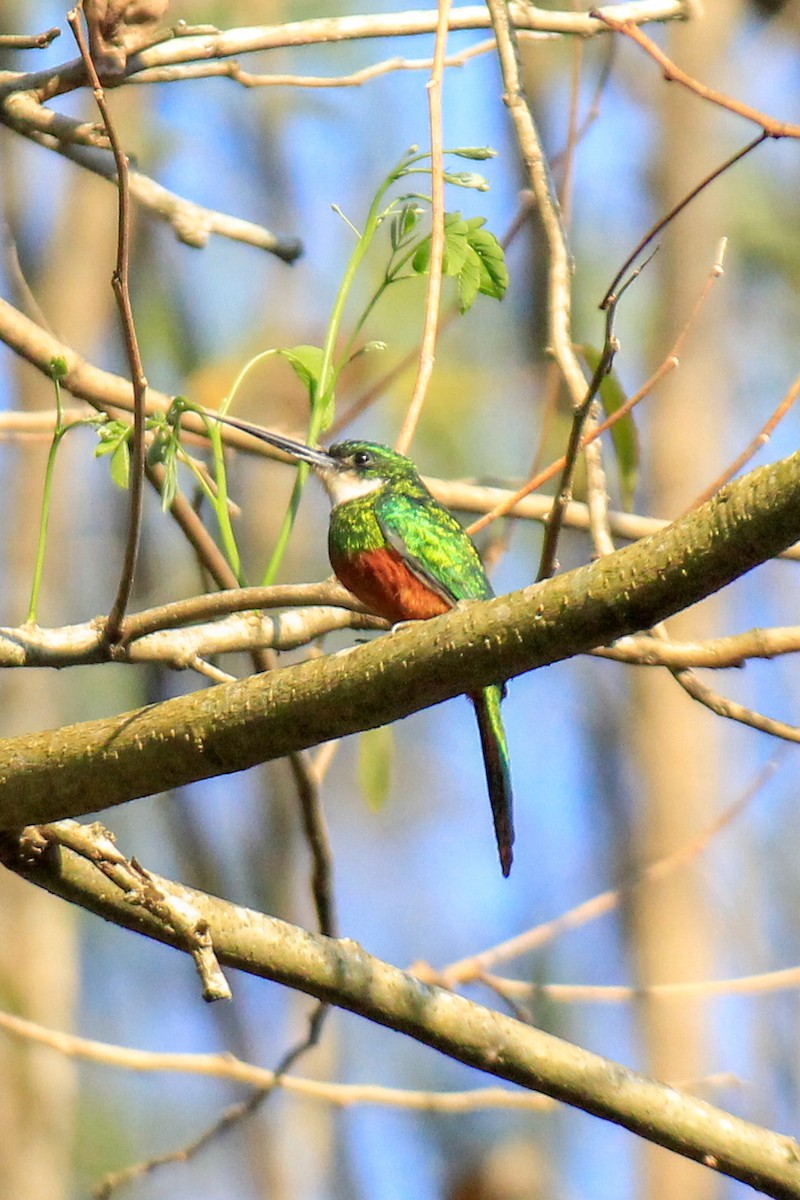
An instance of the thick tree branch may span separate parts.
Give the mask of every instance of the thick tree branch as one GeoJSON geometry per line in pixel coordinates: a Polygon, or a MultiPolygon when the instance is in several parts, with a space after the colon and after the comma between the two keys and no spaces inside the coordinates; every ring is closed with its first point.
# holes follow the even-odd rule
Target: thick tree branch
{"type": "MultiPolygon", "coordinates": [[[[800,1146],[792,1139],[750,1123],[514,1019],[423,981],[368,954],[356,942],[318,936],[279,920],[152,876],[153,886],[177,904],[189,905],[204,921],[220,963],[290,986],[399,1032],[479,1070],[574,1105],[778,1198],[800,1197],[800,1146]]],[[[178,938],[145,909],[131,906],[122,891],[112,889],[97,867],[68,850],[51,847],[33,860],[20,852],[18,839],[7,837],[0,846],[5,864],[40,886],[121,925],[181,949],[178,938]]]]}
{"type": "Polygon", "coordinates": [[[791,544],[800,536],[800,453],[758,470],[727,486],[705,505],[653,536],[548,582],[397,631],[366,646],[113,717],[0,741],[0,829],[76,816],[200,779],[233,772],[366,728],[379,726],[480,686],[553,663],[653,625],[709,595],[791,544]]]}

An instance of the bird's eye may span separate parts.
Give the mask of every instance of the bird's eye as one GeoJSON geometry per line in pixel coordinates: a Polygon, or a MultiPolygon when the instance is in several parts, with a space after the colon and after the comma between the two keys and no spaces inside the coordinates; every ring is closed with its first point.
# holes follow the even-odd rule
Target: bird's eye
{"type": "Polygon", "coordinates": [[[353,457],[353,462],[355,466],[362,467],[368,465],[372,460],[371,454],[367,451],[362,450],[355,453],[353,457]]]}

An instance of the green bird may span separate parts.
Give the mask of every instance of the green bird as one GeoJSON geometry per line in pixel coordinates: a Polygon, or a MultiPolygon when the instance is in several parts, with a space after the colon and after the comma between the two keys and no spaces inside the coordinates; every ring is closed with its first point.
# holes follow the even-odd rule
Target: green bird
{"type": "MultiPolygon", "coordinates": [[[[494,594],[474,544],[453,515],[433,498],[410,460],[385,446],[366,441],[350,440],[333,445],[325,452],[233,419],[217,417],[222,422],[253,435],[296,460],[309,463],[327,491],[332,505],[328,542],[330,562],[339,581],[373,611],[394,623],[440,616],[462,601],[490,599],[494,594]]],[[[501,715],[502,685],[490,685],[470,695],[477,717],[502,875],[509,876],[514,838],[509,754],[501,715]]]]}

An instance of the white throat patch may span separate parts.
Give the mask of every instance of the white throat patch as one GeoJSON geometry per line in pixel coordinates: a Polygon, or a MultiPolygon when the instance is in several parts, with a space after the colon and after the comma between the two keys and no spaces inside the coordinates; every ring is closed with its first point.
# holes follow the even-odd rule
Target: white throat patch
{"type": "Polygon", "coordinates": [[[334,508],[344,503],[370,494],[382,487],[385,481],[379,478],[369,478],[359,477],[354,471],[340,471],[335,469],[328,471],[319,471],[319,477],[327,492],[334,508]]]}

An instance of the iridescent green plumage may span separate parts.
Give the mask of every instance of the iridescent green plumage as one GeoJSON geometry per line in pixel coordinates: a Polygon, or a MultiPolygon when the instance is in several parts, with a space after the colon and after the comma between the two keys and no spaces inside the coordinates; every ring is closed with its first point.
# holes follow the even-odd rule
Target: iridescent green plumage
{"type": "MultiPolygon", "coordinates": [[[[363,441],[345,441],[323,452],[233,420],[225,422],[244,429],[295,458],[311,463],[330,496],[332,507],[329,531],[329,554],[335,574],[359,599],[393,622],[434,617],[464,601],[489,599],[494,594],[472,541],[451,513],[437,502],[422,481],[412,461],[384,446],[363,441]]],[[[500,710],[503,688],[494,684],[471,695],[476,710],[499,855],[504,876],[510,872],[514,836],[509,756],[500,710]]]]}

